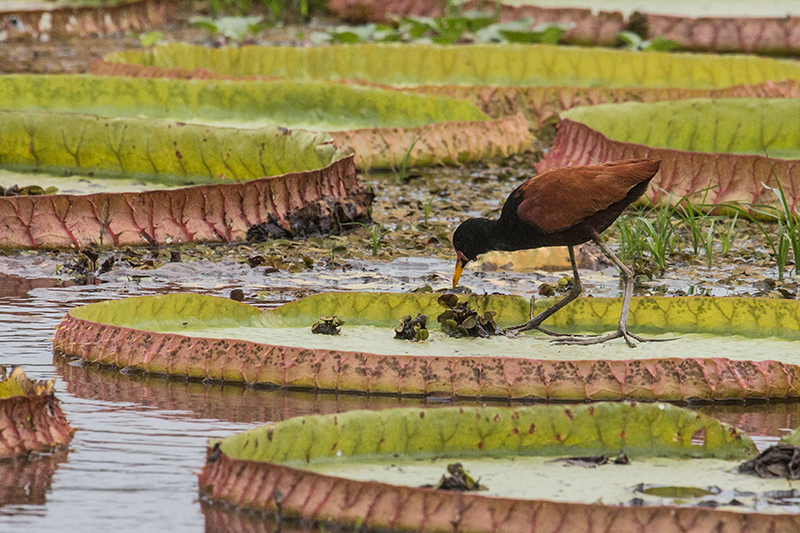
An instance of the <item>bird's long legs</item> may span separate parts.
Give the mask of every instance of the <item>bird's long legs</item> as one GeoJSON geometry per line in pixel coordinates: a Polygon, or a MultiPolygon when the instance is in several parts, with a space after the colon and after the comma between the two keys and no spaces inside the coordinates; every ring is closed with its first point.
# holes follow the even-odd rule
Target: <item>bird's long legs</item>
{"type": "Polygon", "coordinates": [[[573,272],[573,284],[569,293],[563,298],[535,317],[525,324],[508,328],[509,330],[520,332],[535,329],[542,331],[550,335],[560,336],[561,334],[541,328],[540,324],[559,310],[578,297],[582,291],[582,285],[579,276],[577,266],[575,259],[573,246],[569,246],[568,250],[573,272]]]}
{"type": "Polygon", "coordinates": [[[674,339],[648,339],[640,337],[631,333],[627,329],[627,322],[634,285],[634,279],[633,274],[629,268],[621,262],[618,258],[603,241],[599,234],[595,233],[593,239],[603,252],[618,268],[622,277],[624,285],[623,294],[623,303],[618,326],[617,331],[607,335],[594,337],[573,337],[556,340],[556,344],[583,345],[599,344],[617,338],[624,338],[627,343],[631,348],[636,346],[635,340],[641,342],[655,341],[653,342],[673,340],[674,339]]]}

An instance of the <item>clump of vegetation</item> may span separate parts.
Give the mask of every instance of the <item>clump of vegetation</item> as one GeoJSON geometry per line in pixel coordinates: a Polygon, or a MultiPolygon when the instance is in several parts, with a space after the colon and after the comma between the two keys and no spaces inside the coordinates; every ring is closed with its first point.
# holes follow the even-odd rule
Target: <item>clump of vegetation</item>
{"type": "Polygon", "coordinates": [[[682,47],[677,42],[658,36],[650,40],[642,38],[640,35],[630,31],[623,31],[618,33],[617,37],[622,46],[630,50],[637,51],[665,51],[667,52],[676,50],[682,47]]]}
{"type": "Polygon", "coordinates": [[[383,244],[383,240],[391,231],[382,224],[374,222],[370,225],[359,222],[355,222],[355,224],[359,225],[366,229],[370,237],[371,248],[373,256],[377,256],[380,249],[383,244]]]}
{"type": "MultiPolygon", "coordinates": [[[[774,205],[750,204],[715,204],[706,202],[706,195],[697,203],[692,203],[688,197],[684,197],[673,206],[670,198],[651,209],[641,207],[632,209],[616,220],[611,233],[618,243],[620,259],[627,264],[634,267],[637,279],[647,265],[654,264],[663,274],[669,260],[677,257],[682,260],[697,258],[709,268],[713,267],[715,255],[728,256],[740,230],[736,224],[743,221],[758,229],[756,233],[763,237],[764,253],[756,247],[754,257],[771,257],[774,262],[777,280],[782,282],[792,262],[795,277],[800,273],[800,210],[791,207],[782,185],[773,172],[777,186],[762,185],[774,194],[775,201],[774,205]],[[732,218],[711,214],[720,213],[734,214],[732,218]]],[[[647,278],[652,279],[655,273],[647,272],[647,278]]],[[[707,195],[709,189],[697,192],[707,195]]]]}
{"type": "Polygon", "coordinates": [[[341,332],[341,326],[346,322],[335,315],[333,316],[320,316],[319,320],[312,326],[312,333],[316,334],[333,335],[339,335],[341,332]]]}
{"type": "Polygon", "coordinates": [[[424,341],[428,339],[429,335],[427,328],[427,316],[420,313],[413,319],[410,314],[403,317],[395,328],[395,337],[393,338],[414,341],[424,341]]]}
{"type": "Polygon", "coordinates": [[[203,28],[210,32],[211,36],[215,39],[222,45],[237,45],[254,42],[254,36],[268,25],[261,16],[239,17],[226,16],[214,19],[202,16],[195,16],[190,19],[190,24],[197,27],[203,28]]]}
{"type": "Polygon", "coordinates": [[[58,193],[58,189],[55,187],[49,187],[46,189],[36,185],[32,185],[20,188],[17,184],[6,187],[0,186],[0,196],[26,196],[49,195],[58,193]]]}
{"type": "Polygon", "coordinates": [[[439,304],[448,309],[436,317],[441,326],[441,330],[448,335],[455,338],[468,337],[479,337],[486,338],[504,333],[497,325],[494,319],[496,312],[487,310],[482,316],[471,308],[468,301],[459,303],[457,295],[453,294],[443,294],[438,300],[439,304]]]}
{"type": "Polygon", "coordinates": [[[342,25],[324,32],[319,32],[312,35],[312,40],[318,43],[407,42],[444,44],[465,43],[544,43],[557,44],[562,35],[573,25],[552,23],[536,24],[532,18],[525,18],[510,22],[500,23],[497,13],[481,11],[466,11],[460,14],[455,13],[440,17],[405,17],[397,19],[393,25],[371,23],[357,26],[342,25]]]}
{"type": "Polygon", "coordinates": [[[453,463],[447,465],[447,471],[451,476],[443,475],[437,484],[433,485],[432,484],[422,485],[422,488],[431,488],[440,490],[457,491],[472,491],[487,490],[487,487],[479,483],[480,480],[474,480],[470,475],[466,473],[461,463],[453,463]]]}

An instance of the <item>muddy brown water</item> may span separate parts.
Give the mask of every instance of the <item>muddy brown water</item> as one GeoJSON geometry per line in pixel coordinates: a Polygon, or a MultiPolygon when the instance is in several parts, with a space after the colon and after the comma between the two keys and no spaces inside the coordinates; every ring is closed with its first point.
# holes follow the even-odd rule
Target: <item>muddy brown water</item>
{"type": "MultiPolygon", "coordinates": [[[[57,260],[46,254],[0,257],[0,345],[2,365],[21,365],[32,379],[56,379],[57,396],[70,423],[78,430],[68,450],[49,457],[0,464],[0,532],[60,531],[66,523],[71,531],[212,531],[245,526],[271,532],[271,525],[216,509],[204,513],[198,500],[196,474],[204,464],[206,440],[222,437],[268,422],[299,415],[425,404],[431,406],[450,404],[446,399],[414,399],[256,390],[235,385],[205,384],[122,373],[83,366],[54,355],[52,345],[53,330],[70,308],[102,300],[186,290],[226,297],[234,287],[244,289],[247,303],[267,308],[311,293],[334,290],[408,290],[426,281],[436,288],[446,286],[452,273],[450,262],[425,258],[406,258],[389,263],[353,262],[350,269],[296,274],[283,271],[266,275],[263,269],[232,262],[191,262],[170,264],[148,271],[120,268],[102,276],[100,285],[78,286],[54,275],[57,260]]],[[[701,405],[698,409],[745,429],[763,448],[800,423],[800,403],[773,402],[742,405],[701,405]]],[[[466,273],[465,282],[477,292],[531,293],[542,279],[552,283],[562,274],[466,273]]],[[[587,288],[592,295],[619,296],[619,285],[614,276],[587,273],[587,288]]]]}

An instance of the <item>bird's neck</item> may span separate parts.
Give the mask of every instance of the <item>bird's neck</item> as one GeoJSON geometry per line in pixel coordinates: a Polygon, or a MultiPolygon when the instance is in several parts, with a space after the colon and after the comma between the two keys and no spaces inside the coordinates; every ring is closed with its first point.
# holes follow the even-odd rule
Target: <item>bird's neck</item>
{"type": "Polygon", "coordinates": [[[488,239],[492,250],[505,251],[513,251],[519,248],[513,246],[512,242],[513,232],[498,220],[491,220],[489,225],[487,225],[488,239]]]}
{"type": "Polygon", "coordinates": [[[494,250],[501,251],[510,251],[515,249],[511,243],[510,238],[514,236],[508,232],[504,226],[499,220],[486,220],[484,227],[485,234],[483,241],[486,245],[486,249],[481,252],[482,253],[494,250]]]}

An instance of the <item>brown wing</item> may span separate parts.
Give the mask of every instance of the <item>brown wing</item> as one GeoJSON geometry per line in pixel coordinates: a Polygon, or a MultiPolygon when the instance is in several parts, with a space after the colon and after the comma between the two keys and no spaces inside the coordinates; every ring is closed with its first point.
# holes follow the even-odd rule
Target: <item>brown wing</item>
{"type": "Polygon", "coordinates": [[[524,221],[534,224],[548,233],[565,229],[625,198],[629,191],[636,185],[653,177],[660,168],[660,160],[639,159],[612,162],[599,165],[570,167],[548,171],[531,179],[518,188],[524,199],[518,207],[518,216],[524,221]]]}

